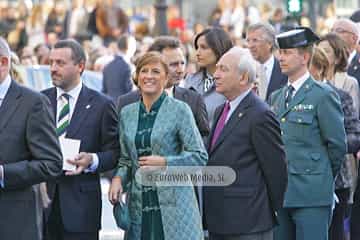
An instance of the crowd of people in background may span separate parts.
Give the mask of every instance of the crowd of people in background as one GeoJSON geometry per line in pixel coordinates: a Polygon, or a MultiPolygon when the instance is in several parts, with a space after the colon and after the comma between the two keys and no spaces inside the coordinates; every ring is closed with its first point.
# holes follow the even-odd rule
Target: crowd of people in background
{"type": "MultiPolygon", "coordinates": [[[[12,50],[18,57],[21,65],[46,64],[47,59],[43,57],[59,39],[73,38],[79,41],[85,48],[88,58],[87,69],[101,72],[106,64],[112,60],[112,56],[118,51],[116,42],[120,36],[126,34],[130,37],[128,48],[125,54],[129,60],[133,60],[140,54],[153,42],[155,21],[155,8],[151,5],[141,6],[131,9],[122,9],[116,1],[108,0],[104,1],[92,0],[77,0],[67,4],[63,1],[46,2],[30,5],[21,0],[16,4],[8,4],[0,7],[0,35],[7,39],[12,50]]],[[[263,21],[268,21],[274,26],[276,33],[289,29],[297,23],[288,16],[282,6],[276,7],[272,6],[268,3],[263,3],[257,6],[251,5],[249,0],[243,1],[220,1],[210,14],[206,24],[184,19],[180,14],[179,5],[169,5],[167,9],[167,15],[169,34],[178,37],[184,46],[187,62],[188,72],[196,72],[196,60],[195,51],[192,45],[193,37],[207,26],[221,26],[229,33],[233,41],[239,45],[246,45],[245,37],[247,27],[251,24],[263,21]]],[[[330,4],[324,11],[324,16],[317,19],[318,33],[325,33],[330,29],[335,17],[334,6],[330,4]]],[[[298,22],[303,25],[309,25],[309,20],[304,15],[298,22]]]]}

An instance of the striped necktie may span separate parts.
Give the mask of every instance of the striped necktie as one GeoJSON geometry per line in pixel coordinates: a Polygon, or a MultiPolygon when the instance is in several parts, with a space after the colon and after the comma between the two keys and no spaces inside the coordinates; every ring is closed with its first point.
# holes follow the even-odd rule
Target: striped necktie
{"type": "Polygon", "coordinates": [[[69,95],[65,93],[61,95],[60,100],[60,108],[58,109],[61,109],[58,115],[57,126],[56,132],[58,137],[65,136],[67,128],[68,128],[70,120],[70,108],[69,103],[70,95],[69,95]]]}

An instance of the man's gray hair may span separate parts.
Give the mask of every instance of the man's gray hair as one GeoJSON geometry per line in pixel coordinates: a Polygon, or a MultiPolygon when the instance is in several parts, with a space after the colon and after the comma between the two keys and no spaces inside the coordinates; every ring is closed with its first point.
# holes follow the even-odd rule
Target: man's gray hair
{"type": "Polygon", "coordinates": [[[256,62],[252,56],[249,50],[247,49],[235,46],[228,51],[229,54],[233,54],[236,58],[235,62],[236,61],[238,69],[240,74],[247,73],[248,73],[248,83],[251,84],[255,82],[256,78],[256,62]]]}
{"type": "Polygon", "coordinates": [[[248,33],[251,32],[258,30],[260,30],[263,32],[263,36],[266,41],[270,43],[272,47],[271,50],[272,51],[273,51],[278,48],[277,42],[276,39],[276,33],[274,28],[271,24],[267,23],[257,23],[250,25],[247,30],[248,33]]]}
{"type": "Polygon", "coordinates": [[[357,43],[359,40],[359,34],[360,34],[359,30],[359,26],[353,21],[349,19],[345,18],[340,18],[336,20],[335,23],[337,23],[341,25],[345,28],[352,33],[357,36],[357,43]]]}
{"type": "Polygon", "coordinates": [[[9,46],[6,40],[2,37],[0,37],[0,56],[4,56],[9,58],[10,60],[11,55],[11,51],[9,46]]]}

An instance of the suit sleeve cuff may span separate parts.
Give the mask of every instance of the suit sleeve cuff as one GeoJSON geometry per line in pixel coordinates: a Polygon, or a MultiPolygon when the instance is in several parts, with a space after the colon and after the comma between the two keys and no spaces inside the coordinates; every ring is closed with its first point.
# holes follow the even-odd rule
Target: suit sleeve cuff
{"type": "Polygon", "coordinates": [[[92,173],[96,171],[98,167],[99,163],[99,159],[97,155],[98,154],[92,153],[91,156],[92,154],[93,161],[91,165],[85,170],[86,173],[90,172],[92,173]]]}
{"type": "Polygon", "coordinates": [[[0,165],[0,187],[3,188],[4,188],[4,173],[3,166],[0,165]]]}

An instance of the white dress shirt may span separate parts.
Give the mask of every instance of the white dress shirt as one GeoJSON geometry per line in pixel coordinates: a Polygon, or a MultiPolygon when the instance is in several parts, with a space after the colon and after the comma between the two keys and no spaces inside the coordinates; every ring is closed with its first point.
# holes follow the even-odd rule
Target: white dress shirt
{"type": "Polygon", "coordinates": [[[9,75],[5,78],[5,79],[0,85],[0,105],[1,107],[2,102],[4,99],[7,93],[9,88],[10,88],[11,83],[11,79],[9,75]]]}
{"type": "MultiPolygon", "coordinates": [[[[57,95],[57,112],[58,114],[61,110],[61,106],[62,106],[61,102],[61,98],[62,94],[66,93],[70,96],[69,101],[70,122],[71,124],[71,119],[73,115],[76,104],[81,91],[83,85],[81,80],[80,83],[74,88],[68,92],[66,92],[60,88],[56,87],[57,95]]],[[[95,172],[99,164],[99,159],[97,155],[98,154],[92,153],[93,161],[89,168],[84,171],[87,172],[95,172]]],[[[55,118],[58,119],[58,116],[55,118]]]]}
{"type": "Polygon", "coordinates": [[[309,72],[307,71],[305,74],[295,81],[291,83],[290,82],[289,80],[288,85],[289,86],[291,84],[295,90],[293,92],[293,96],[292,96],[293,98],[304,83],[310,76],[309,72]]]}
{"type": "Polygon", "coordinates": [[[260,64],[264,67],[265,71],[266,79],[265,77],[266,83],[266,89],[267,89],[269,85],[272,72],[274,65],[275,59],[274,61],[274,57],[272,54],[269,59],[263,64],[260,64]]]}
{"type": "MultiPolygon", "coordinates": [[[[5,78],[5,79],[0,85],[0,108],[1,106],[3,101],[10,87],[11,83],[11,79],[9,75],[5,78]]],[[[3,183],[4,176],[3,167],[4,166],[0,165],[0,187],[4,187],[4,181],[3,183]]]]}
{"type": "Polygon", "coordinates": [[[248,89],[248,90],[244,92],[234,99],[235,100],[229,101],[230,109],[227,116],[225,123],[226,124],[230,118],[231,116],[234,112],[243,99],[250,93],[251,89],[248,89]]]}
{"type": "Polygon", "coordinates": [[[348,58],[348,64],[350,64],[355,56],[356,54],[356,50],[353,50],[350,54],[348,58]]]}
{"type": "MultiPolygon", "coordinates": [[[[69,100],[69,104],[70,120],[71,122],[71,118],[74,112],[75,106],[81,91],[82,87],[82,83],[80,80],[80,83],[74,88],[68,92],[66,92],[63,90],[57,87],[56,89],[57,91],[57,112],[58,114],[61,110],[61,106],[62,106],[61,102],[61,98],[62,94],[66,93],[67,94],[70,96],[69,100]]],[[[57,117],[58,119],[58,116],[57,117]]]]}
{"type": "Polygon", "coordinates": [[[173,86],[169,88],[164,89],[166,90],[165,91],[169,97],[174,97],[174,86],[173,86]]]}

